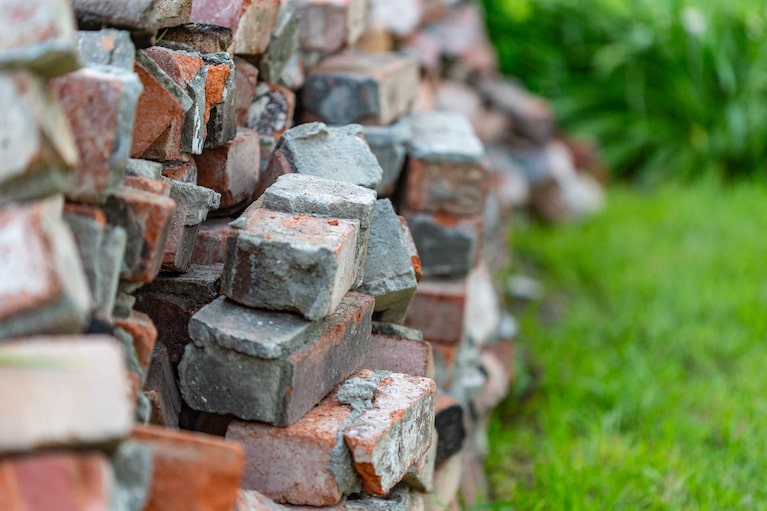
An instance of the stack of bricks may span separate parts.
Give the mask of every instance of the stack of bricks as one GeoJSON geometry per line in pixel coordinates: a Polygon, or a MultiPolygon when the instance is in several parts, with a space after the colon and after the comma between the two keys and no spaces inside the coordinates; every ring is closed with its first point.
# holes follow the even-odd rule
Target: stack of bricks
{"type": "Polygon", "coordinates": [[[0,509],[14,511],[73,509],[248,511],[306,506],[352,509],[434,510],[482,501],[487,493],[482,470],[489,413],[508,392],[514,322],[503,313],[492,275],[506,264],[509,215],[517,197],[511,171],[492,163],[483,141],[535,115],[516,104],[495,110],[486,102],[487,121],[442,107],[462,105],[443,96],[452,83],[481,95],[496,69],[476,5],[438,0],[139,0],[10,0],[0,3],[0,191],[0,390],[0,509]]]}

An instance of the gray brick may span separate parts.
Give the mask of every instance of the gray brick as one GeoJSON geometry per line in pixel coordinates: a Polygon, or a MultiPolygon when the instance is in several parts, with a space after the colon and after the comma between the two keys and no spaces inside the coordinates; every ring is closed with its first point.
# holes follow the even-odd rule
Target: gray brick
{"type": "Polygon", "coordinates": [[[458,277],[467,275],[477,263],[481,248],[482,226],[482,217],[448,217],[423,213],[414,213],[406,212],[407,221],[420,256],[423,277],[458,277]]]}
{"type": "Polygon", "coordinates": [[[131,0],[130,2],[109,0],[71,0],[80,25],[95,26],[109,25],[117,27],[123,27],[140,31],[155,32],[160,28],[176,26],[189,22],[193,0],[131,0]]]}
{"type": "Polygon", "coordinates": [[[362,126],[362,133],[371,150],[376,157],[383,171],[381,182],[377,190],[379,196],[387,196],[393,193],[404,165],[408,145],[412,137],[409,121],[405,118],[395,123],[387,126],[362,126]]]}
{"type": "Polygon", "coordinates": [[[260,79],[270,83],[277,83],[284,70],[293,54],[298,50],[298,19],[295,0],[281,1],[276,21],[265,53],[261,55],[258,64],[260,79]]]}
{"type": "Polygon", "coordinates": [[[114,66],[132,72],[135,59],[135,46],[128,31],[108,28],[96,31],[78,31],[78,46],[81,57],[88,65],[95,65],[114,66]]]}

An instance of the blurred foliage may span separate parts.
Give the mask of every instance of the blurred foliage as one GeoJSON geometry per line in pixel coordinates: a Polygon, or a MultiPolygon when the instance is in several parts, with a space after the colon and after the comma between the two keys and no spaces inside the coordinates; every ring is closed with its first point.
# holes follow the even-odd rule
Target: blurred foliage
{"type": "Polygon", "coordinates": [[[503,72],[519,78],[532,90],[553,100],[561,127],[598,140],[617,176],[636,176],[653,181],[672,175],[685,177],[712,174],[728,178],[746,175],[764,175],[767,170],[767,5],[761,1],[723,0],[483,0],[490,35],[497,48],[503,72]]]}

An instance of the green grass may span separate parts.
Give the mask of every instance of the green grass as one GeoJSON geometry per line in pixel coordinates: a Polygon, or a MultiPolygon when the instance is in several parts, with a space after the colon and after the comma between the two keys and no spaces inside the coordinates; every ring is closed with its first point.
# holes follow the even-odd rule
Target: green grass
{"type": "Polygon", "coordinates": [[[541,372],[537,389],[528,400],[507,399],[493,418],[490,434],[492,445],[488,466],[496,509],[540,510],[767,509],[767,232],[767,186],[742,183],[723,188],[706,182],[687,187],[668,185],[649,193],[623,187],[613,188],[606,212],[584,224],[561,228],[529,227],[515,232],[516,271],[532,272],[547,283],[547,298],[521,316],[521,339],[541,372]]]}

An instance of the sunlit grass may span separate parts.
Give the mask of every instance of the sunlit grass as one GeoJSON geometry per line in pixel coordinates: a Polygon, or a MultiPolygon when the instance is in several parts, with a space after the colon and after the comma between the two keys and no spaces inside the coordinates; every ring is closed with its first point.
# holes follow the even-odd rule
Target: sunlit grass
{"type": "Polygon", "coordinates": [[[532,272],[547,283],[547,299],[523,315],[520,339],[541,371],[538,390],[523,405],[510,398],[499,410],[491,425],[492,453],[488,463],[497,508],[569,510],[640,509],[767,509],[767,230],[767,187],[742,184],[724,188],[701,182],[691,187],[672,186],[644,193],[622,188],[612,190],[607,211],[585,224],[556,229],[534,227],[518,230],[515,236],[516,271],[532,272]],[[552,320],[551,303],[565,303],[564,312],[552,320]]]}

